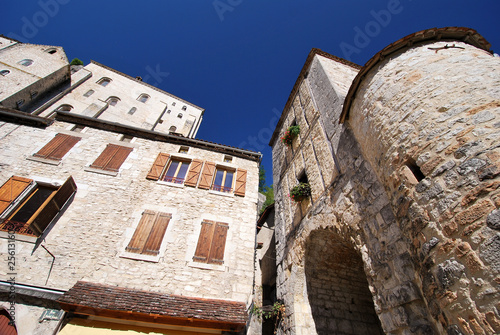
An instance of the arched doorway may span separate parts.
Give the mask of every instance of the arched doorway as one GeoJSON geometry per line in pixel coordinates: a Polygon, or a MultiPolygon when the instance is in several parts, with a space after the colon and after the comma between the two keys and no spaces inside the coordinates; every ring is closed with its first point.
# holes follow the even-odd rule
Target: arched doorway
{"type": "Polygon", "coordinates": [[[305,269],[308,298],[316,328],[317,334],[322,335],[339,334],[372,335],[383,334],[379,319],[377,317],[360,255],[356,252],[352,246],[342,240],[339,236],[332,232],[324,230],[316,230],[311,233],[307,241],[305,260],[305,269]]]}

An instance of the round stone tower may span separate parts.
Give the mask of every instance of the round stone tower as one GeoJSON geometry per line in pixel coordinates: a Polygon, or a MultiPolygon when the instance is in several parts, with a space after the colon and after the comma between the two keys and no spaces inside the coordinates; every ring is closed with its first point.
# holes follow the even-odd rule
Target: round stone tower
{"type": "Polygon", "coordinates": [[[363,155],[370,163],[386,191],[398,224],[411,247],[411,256],[424,300],[437,325],[450,334],[492,334],[500,332],[500,176],[500,59],[489,52],[489,43],[472,29],[451,27],[440,29],[431,29],[410,35],[388,46],[374,56],[358,73],[345,99],[341,120],[347,128],[351,129],[363,155]]]}

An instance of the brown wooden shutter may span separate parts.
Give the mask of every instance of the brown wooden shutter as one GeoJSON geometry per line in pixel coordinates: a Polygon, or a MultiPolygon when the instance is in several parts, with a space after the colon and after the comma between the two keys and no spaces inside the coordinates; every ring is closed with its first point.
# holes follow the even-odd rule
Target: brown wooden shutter
{"type": "Polygon", "coordinates": [[[161,153],[159,153],[146,178],[150,180],[158,180],[164,168],[167,163],[170,156],[169,154],[161,153]]]}
{"type": "Polygon", "coordinates": [[[142,253],[148,255],[158,255],[160,247],[168,225],[171,218],[171,214],[159,212],[157,215],[149,236],[146,242],[142,253]]]}
{"type": "Polygon", "coordinates": [[[197,246],[193,260],[199,262],[207,262],[210,252],[211,245],[212,243],[213,233],[215,226],[215,221],[203,220],[200,234],[197,246]]]}
{"type": "Polygon", "coordinates": [[[217,264],[223,264],[225,245],[226,241],[227,233],[229,226],[225,223],[217,222],[215,226],[215,230],[213,236],[210,252],[208,260],[208,263],[217,264]]]}
{"type": "Polygon", "coordinates": [[[247,175],[247,171],[242,169],[238,169],[237,172],[237,176],[235,190],[235,195],[242,196],[246,195],[245,194],[246,184],[247,175]]]}
{"type": "Polygon", "coordinates": [[[108,144],[104,151],[100,155],[94,162],[90,167],[98,169],[106,170],[110,171],[117,172],[122,164],[128,156],[132,149],[132,148],[111,144],[108,144]]]}
{"type": "Polygon", "coordinates": [[[118,146],[118,149],[115,154],[109,162],[104,169],[109,171],[118,172],[120,167],[133,149],[128,147],[118,146]]]}
{"type": "Polygon", "coordinates": [[[64,206],[68,200],[77,189],[76,183],[75,183],[73,178],[70,176],[65,182],[48,200],[43,207],[42,207],[34,214],[34,218],[29,227],[37,236],[41,235],[51,222],[54,219],[64,206]]]}
{"type": "Polygon", "coordinates": [[[27,178],[13,176],[4,183],[0,189],[0,214],[34,181],[27,178]]]}
{"type": "Polygon", "coordinates": [[[55,160],[59,160],[82,138],[63,134],[57,134],[54,138],[41,149],[33,156],[38,157],[55,160]]]}
{"type": "Polygon", "coordinates": [[[148,210],[145,210],[142,215],[141,219],[126,249],[127,251],[137,253],[141,253],[148,238],[155,221],[156,216],[156,212],[148,210]]]}
{"type": "Polygon", "coordinates": [[[191,163],[190,169],[188,173],[188,175],[184,184],[188,186],[196,187],[200,174],[203,163],[203,161],[194,159],[191,163]]]}
{"type": "Polygon", "coordinates": [[[215,173],[215,164],[211,162],[205,162],[202,174],[201,175],[201,179],[199,183],[198,187],[202,189],[209,189],[211,185],[214,173],[215,173]]]}

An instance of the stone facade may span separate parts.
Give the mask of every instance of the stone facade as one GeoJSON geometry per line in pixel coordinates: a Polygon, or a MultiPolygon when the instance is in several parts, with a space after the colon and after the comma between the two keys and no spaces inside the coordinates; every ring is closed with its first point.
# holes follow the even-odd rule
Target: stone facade
{"type": "MultiPolygon", "coordinates": [[[[234,304],[244,323],[215,320],[197,320],[196,313],[180,323],[173,310],[158,311],[166,320],[165,328],[172,320],[176,334],[207,332],[216,333],[245,327],[246,310],[251,302],[254,274],[255,227],[258,199],[258,172],[261,154],[191,138],[195,136],[204,110],[176,97],[96,63],[92,63],[74,74],[66,83],[68,91],[58,91],[40,110],[40,117],[3,108],[2,117],[10,116],[10,122],[0,122],[0,178],[2,209],[0,224],[7,224],[0,233],[0,249],[4,259],[14,249],[15,265],[4,262],[0,265],[1,306],[9,310],[12,300],[9,292],[14,292],[16,325],[19,334],[45,334],[69,327],[80,327],[80,321],[71,322],[73,314],[66,318],[40,320],[41,315],[49,309],[60,310],[58,299],[79,282],[108,291],[114,288],[136,292],[138,298],[153,293],[159,300],[174,296],[188,297],[196,302],[205,299],[217,299],[221,306],[234,304]],[[43,201],[28,228],[9,233],[8,222],[12,221],[26,199],[35,199],[39,188],[62,189],[70,177],[74,180],[76,192],[57,203],[59,192],[43,201]],[[31,186],[18,196],[9,198],[9,192],[15,192],[15,186],[6,191],[12,176],[31,181],[31,186]],[[54,203],[58,213],[41,233],[37,233],[38,221],[54,203]],[[161,214],[168,219],[164,234],[157,235],[158,217],[150,228],[144,215],[161,214]],[[173,162],[183,162],[186,176],[173,178],[165,177],[173,162]],[[73,139],[61,154],[62,146],[48,155],[48,144],[56,143],[59,138],[73,139]],[[108,162],[97,163],[109,148],[118,148],[122,159],[119,164],[114,153],[108,162]],[[103,109],[99,114],[89,115],[84,111],[96,101],[102,103],[103,109]],[[180,113],[184,115],[179,124],[180,133],[168,134],[169,127],[176,122],[180,113]],[[141,245],[143,237],[147,238],[143,251],[134,251],[133,242],[141,245]],[[114,106],[105,101],[108,96],[116,96],[121,100],[114,106]],[[97,83],[103,76],[112,80],[105,87],[97,83]],[[225,177],[224,188],[217,186],[219,175],[225,177]],[[144,103],[136,99],[144,92],[149,98],[144,103]],[[202,256],[207,243],[212,246],[209,255],[202,256]],[[215,227],[212,234],[203,230],[212,223],[215,227]],[[132,105],[137,107],[135,114],[127,114],[132,105]],[[90,88],[96,92],[88,97],[83,96],[90,88]],[[150,243],[159,245],[150,250],[145,247],[150,243]],[[201,236],[209,237],[211,242],[201,241],[201,236]],[[74,109],[59,108],[70,105],[74,109]],[[151,235],[143,235],[148,228],[151,235]]],[[[76,314],[89,315],[93,322],[116,323],[100,319],[100,309],[89,305],[87,310],[70,310],[76,314]]],[[[118,310],[114,313],[139,313],[135,317],[149,317],[131,307],[126,311],[118,310]]],[[[156,321],[149,321],[144,326],[154,330],[156,321]]],[[[106,302],[118,309],[122,306],[114,302],[106,302]]]]}
{"type": "Polygon", "coordinates": [[[276,244],[278,275],[277,281],[278,297],[286,304],[287,316],[279,332],[289,334],[436,334],[494,334],[500,332],[498,246],[498,227],[500,152],[498,148],[500,62],[488,50],[489,44],[474,31],[466,28],[443,28],[415,33],[386,47],[362,67],[317,50],[311,52],[297,81],[270,143],[273,149],[273,171],[276,206],[276,244]],[[305,179],[311,186],[311,196],[297,204],[288,197],[289,189],[305,179]],[[300,134],[289,147],[280,141],[289,125],[300,124],[300,134]]]}

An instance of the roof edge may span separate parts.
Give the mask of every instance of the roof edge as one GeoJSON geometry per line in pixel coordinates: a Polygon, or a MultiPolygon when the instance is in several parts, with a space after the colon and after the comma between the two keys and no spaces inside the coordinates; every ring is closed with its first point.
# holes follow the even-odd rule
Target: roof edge
{"type": "Polygon", "coordinates": [[[416,44],[421,44],[428,43],[432,41],[449,40],[461,41],[486,51],[492,53],[490,49],[491,45],[487,40],[474,29],[465,27],[444,27],[442,28],[433,28],[420,31],[414,33],[406,36],[392,43],[384,48],[367,61],[353,80],[345,99],[343,109],[340,116],[339,123],[343,123],[348,119],[350,108],[359,87],[369,71],[388,56],[398,52],[404,51],[412,47],[416,44]]]}
{"type": "Polygon", "coordinates": [[[159,92],[165,94],[169,96],[185,103],[202,111],[202,115],[204,113],[205,109],[190,102],[176,96],[170,93],[156,87],[152,85],[137,79],[131,76],[117,70],[100,63],[93,60],[91,60],[91,64],[94,64],[120,75],[126,78],[134,81],[137,83],[141,84],[159,92]]]}
{"type": "Polygon", "coordinates": [[[336,56],[332,55],[317,48],[312,48],[308,55],[304,64],[290,93],[287,101],[282,111],[282,113],[268,145],[272,147],[278,136],[278,130],[282,125],[284,121],[285,116],[283,112],[288,110],[293,101],[293,98],[296,94],[298,90],[300,84],[303,78],[307,76],[307,72],[313,59],[317,55],[330,59],[358,70],[362,68],[361,66],[352,62],[336,56]]]}

